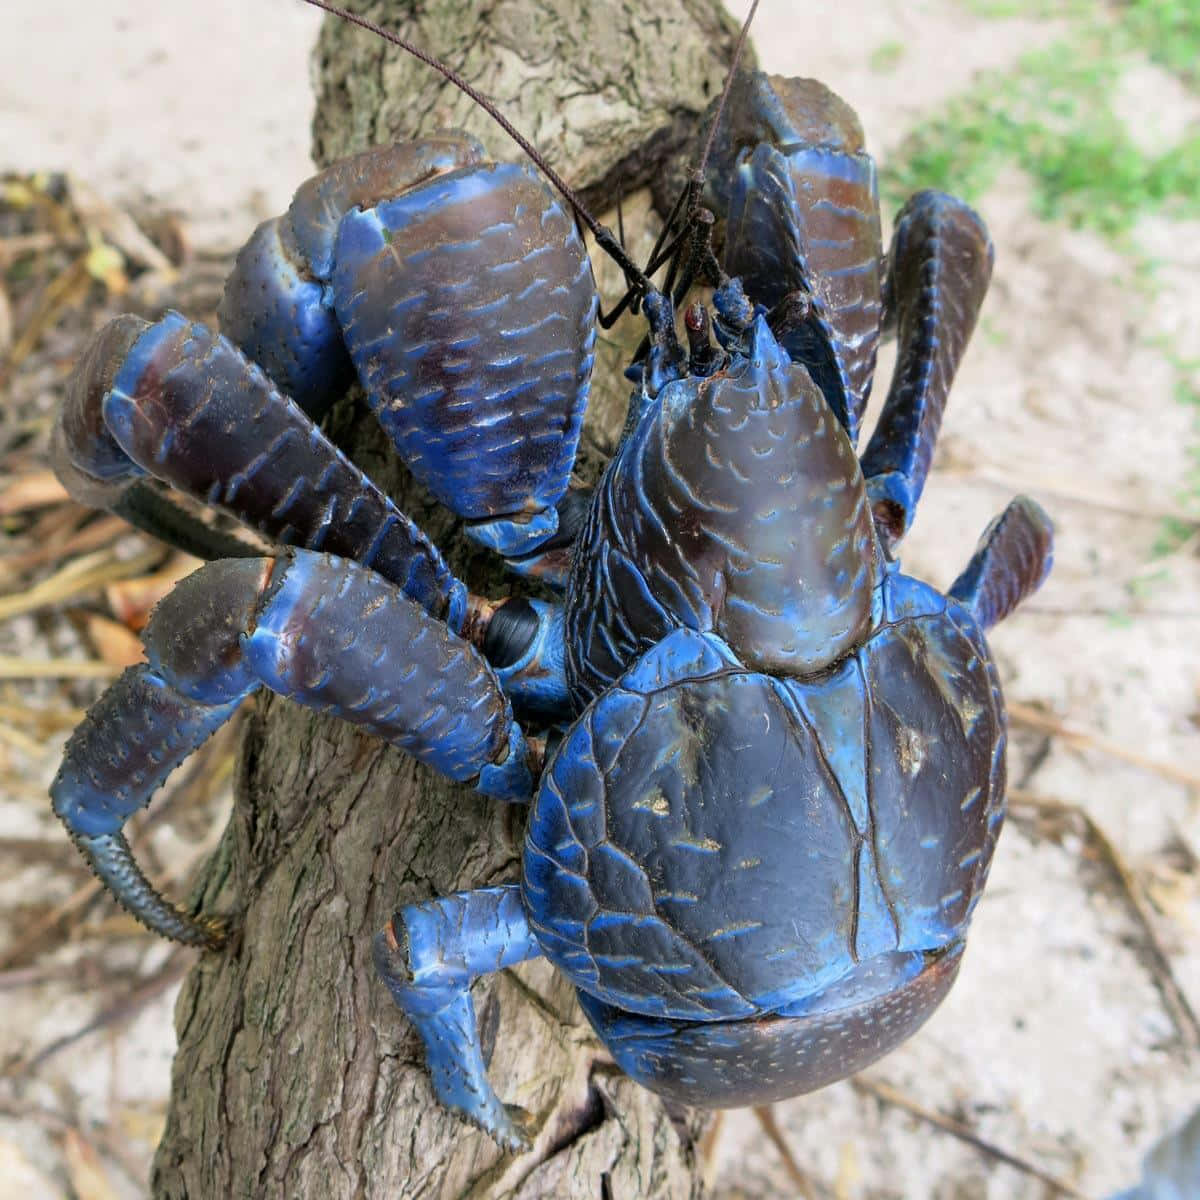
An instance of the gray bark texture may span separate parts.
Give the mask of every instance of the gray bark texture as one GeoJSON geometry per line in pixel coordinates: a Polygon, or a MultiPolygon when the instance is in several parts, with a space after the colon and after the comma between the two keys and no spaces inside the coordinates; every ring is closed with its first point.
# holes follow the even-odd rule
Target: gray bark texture
{"type": "MultiPolygon", "coordinates": [[[[260,699],[246,721],[233,819],[199,890],[200,906],[239,914],[240,935],[226,951],[203,955],[184,986],[175,1014],[179,1043],[168,1122],[154,1165],[154,1195],[205,1200],[215,1197],[690,1197],[703,1188],[695,1149],[701,1116],[673,1111],[617,1071],[581,1016],[571,988],[543,960],[479,981],[474,993],[498,1094],[537,1113],[541,1131],[530,1153],[512,1157],[438,1105],[425,1073],[420,1041],[373,973],[370,939],[401,903],[516,879],[524,811],[480,798],[350,727],[277,698],[260,699]]],[[[716,0],[589,4],[581,0],[498,0],[482,5],[443,0],[406,4],[380,0],[357,9],[448,61],[501,107],[600,212],[621,192],[635,252],[654,232],[646,199],[635,194],[696,131],[696,117],[722,85],[737,31],[716,0]]],[[[357,29],[330,21],[319,40],[314,69],[319,101],[314,133],[317,159],[324,162],[365,146],[446,127],[469,128],[500,158],[521,157],[489,120],[424,67],[357,29]]],[[[430,532],[472,590],[497,597],[516,589],[401,468],[353,396],[337,408],[328,427],[336,440],[430,532]]],[[[594,479],[619,427],[629,390],[617,371],[642,329],[632,320],[623,334],[603,337],[580,474],[594,479]]],[[[607,303],[620,292],[610,269],[599,274],[607,303]]]]}

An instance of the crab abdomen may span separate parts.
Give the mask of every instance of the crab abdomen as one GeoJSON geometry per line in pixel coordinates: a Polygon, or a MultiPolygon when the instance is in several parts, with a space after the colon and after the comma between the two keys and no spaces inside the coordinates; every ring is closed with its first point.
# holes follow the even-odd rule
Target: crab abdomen
{"type": "Polygon", "coordinates": [[[865,1068],[912,1035],[938,1006],[955,980],[962,957],[961,941],[937,955],[894,954],[878,957],[854,972],[848,986],[838,984],[815,997],[810,1011],[766,1015],[746,1020],[681,1022],[630,1015],[579,991],[580,1006],[620,1067],[640,1084],[681,1103],[716,1108],[768,1103],[816,1090],[865,1068]]]}
{"type": "Polygon", "coordinates": [[[868,642],[818,679],[780,680],[744,668],[717,636],[678,630],[648,653],[575,722],[544,775],[526,838],[523,887],[531,922],[547,954],[584,991],[626,1012],[688,1020],[722,1020],[778,1009],[821,991],[873,955],[942,949],[960,936],[985,876],[1003,806],[1002,712],[986,649],[967,615],[928,589],[904,579],[903,599],[868,642]]]}

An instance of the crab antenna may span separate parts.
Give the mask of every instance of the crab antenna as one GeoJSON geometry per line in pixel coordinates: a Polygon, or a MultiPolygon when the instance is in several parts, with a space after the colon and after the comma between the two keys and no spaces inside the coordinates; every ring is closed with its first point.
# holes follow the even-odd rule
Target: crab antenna
{"type": "Polygon", "coordinates": [[[598,245],[614,259],[625,275],[631,287],[643,294],[654,290],[650,281],[629,257],[620,243],[608,228],[596,220],[584,206],[575,191],[564,181],[535,148],[492,103],[452,68],[393,31],[388,30],[376,23],[325,0],[302,0],[307,4],[364,29],[401,49],[431,67],[472,100],[490,116],[528,156],[556,190],[560,193],[592,233],[598,245]]]}
{"type": "MultiPolygon", "coordinates": [[[[709,126],[705,144],[698,164],[691,170],[687,183],[676,200],[651,251],[644,272],[651,276],[665,262],[675,257],[686,244],[695,242],[687,233],[695,222],[707,166],[718,129],[728,100],[759,0],[753,0],[736,42],[718,105],[709,126]],[[684,228],[671,239],[671,235],[682,210],[684,228]]],[[[600,320],[603,328],[609,328],[630,304],[632,291],[628,291],[615,308],[600,320]]],[[[673,262],[663,291],[673,290],[678,263],[673,262]]],[[[682,297],[676,295],[675,302],[679,302],[682,297]]]]}
{"type": "MultiPolygon", "coordinates": [[[[716,133],[721,121],[737,72],[741,56],[748,37],[749,29],[757,10],[759,0],[753,0],[735,46],[725,84],[717,108],[710,126],[701,158],[694,172],[694,178],[698,185],[703,183],[707,164],[710,157],[716,133]]],[[[693,209],[698,201],[699,187],[697,186],[690,208],[693,209]]]]}

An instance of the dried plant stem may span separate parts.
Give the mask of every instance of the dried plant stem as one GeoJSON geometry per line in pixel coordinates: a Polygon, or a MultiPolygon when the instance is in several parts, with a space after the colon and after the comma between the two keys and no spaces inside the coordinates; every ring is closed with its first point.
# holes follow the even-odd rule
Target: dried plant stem
{"type": "Polygon", "coordinates": [[[816,1194],[809,1176],[799,1165],[777,1121],[773,1105],[759,1105],[754,1107],[753,1112],[761,1128],[778,1153],[788,1176],[796,1190],[795,1194],[805,1200],[816,1200],[816,1194]]]}
{"type": "Polygon", "coordinates": [[[156,548],[126,559],[117,559],[111,551],[104,551],[76,560],[26,591],[0,597],[0,620],[7,620],[19,615],[68,600],[117,580],[144,573],[160,561],[164,553],[163,549],[156,548]]]}
{"type": "Polygon", "coordinates": [[[110,678],[120,673],[120,668],[106,662],[91,660],[53,659],[39,659],[16,656],[0,655],[0,679],[101,679],[110,678]]]}
{"type": "Polygon", "coordinates": [[[1095,750],[1157,774],[1187,787],[1200,788],[1200,772],[1190,771],[1170,763],[1148,757],[1110,740],[1093,735],[1065,724],[1055,717],[1029,705],[1009,701],[1006,706],[1009,719],[1012,723],[1048,733],[1078,748],[1095,750]]]}
{"type": "Polygon", "coordinates": [[[92,1033],[134,1016],[155,998],[181,978],[194,960],[197,952],[189,947],[179,946],[173,951],[159,970],[130,991],[124,993],[114,1002],[80,1027],[55,1039],[29,1059],[14,1065],[15,1070],[5,1073],[32,1073],[48,1059],[92,1033]]]}
{"type": "Polygon", "coordinates": [[[1169,504],[1123,502],[1109,494],[1050,485],[1041,477],[1024,476],[1000,469],[989,469],[986,465],[979,467],[946,468],[936,472],[940,477],[997,488],[1006,492],[1025,491],[1038,495],[1052,497],[1062,502],[1109,511],[1138,519],[1152,520],[1171,519],[1191,526],[1200,525],[1200,514],[1169,504]]]}
{"type": "Polygon", "coordinates": [[[5,724],[0,724],[0,740],[21,752],[31,757],[40,758],[44,750],[44,746],[42,742],[19,730],[5,724]]]}
{"type": "Polygon", "coordinates": [[[88,287],[89,279],[86,252],[70,264],[48,284],[40,302],[26,325],[9,350],[5,360],[0,363],[0,381],[20,365],[37,344],[45,330],[55,323],[63,309],[70,305],[80,290],[88,287]]]}
{"type": "Polygon", "coordinates": [[[72,556],[111,547],[118,539],[131,533],[129,525],[118,517],[105,517],[80,525],[83,520],[94,515],[91,510],[84,509],[72,503],[63,506],[63,510],[75,516],[75,528],[65,536],[57,533],[46,535],[40,527],[22,539],[34,543],[28,550],[8,555],[0,563],[0,579],[15,579],[19,573],[72,556]]]}
{"type": "Polygon", "coordinates": [[[936,1111],[924,1107],[891,1085],[860,1076],[850,1080],[851,1086],[861,1093],[872,1097],[881,1103],[899,1108],[913,1116],[946,1132],[990,1157],[1040,1181],[1059,1194],[1086,1200],[1085,1193],[1030,1162],[986,1140],[964,1124],[936,1111]]]}
{"type": "Polygon", "coordinates": [[[1100,850],[1119,882],[1145,937],[1150,968],[1181,1041],[1190,1051],[1200,1047],[1200,1023],[1185,993],[1175,977],[1167,953],[1158,936],[1150,906],[1128,863],[1100,824],[1082,806],[1020,789],[1009,789],[1010,813],[1016,816],[1028,815],[1073,820],[1083,826],[1084,834],[1100,850]]]}
{"type": "Polygon", "coordinates": [[[39,733],[52,733],[70,730],[79,724],[85,714],[85,710],[79,708],[47,709],[4,703],[0,702],[0,721],[34,726],[39,733]]]}

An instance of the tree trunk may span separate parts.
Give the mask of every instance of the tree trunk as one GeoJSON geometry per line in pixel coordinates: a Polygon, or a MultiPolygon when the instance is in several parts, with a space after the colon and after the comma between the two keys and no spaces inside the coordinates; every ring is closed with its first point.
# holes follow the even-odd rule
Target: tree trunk
{"type": "MultiPolygon", "coordinates": [[[[259,699],[246,725],[233,819],[202,885],[202,905],[241,914],[241,936],[226,952],[204,955],[187,980],[175,1013],[179,1043],[168,1122],[155,1162],[153,1192],[170,1197],[544,1196],[685,1197],[700,1194],[696,1113],[667,1113],[660,1100],[619,1074],[592,1035],[565,980],[542,961],[480,981],[474,993],[498,1094],[537,1113],[542,1129],[530,1153],[512,1157],[437,1104],[424,1069],[420,1042],[371,968],[371,937],[403,903],[516,879],[523,810],[480,799],[349,726],[276,698],[259,699]]],[[[422,4],[360,3],[359,10],[448,60],[503,110],[601,211],[618,192],[629,198],[626,221],[649,206],[632,195],[696,129],[695,116],[721,87],[737,31],[715,0],[657,0],[638,15],[631,6],[568,0],[495,0],[487,5],[430,0],[422,4]]],[[[323,162],[364,146],[448,126],[471,129],[499,158],[521,157],[489,120],[427,69],[363,31],[330,21],[316,51],[319,103],[314,132],[317,158],[323,162]]],[[[330,433],[435,538],[471,589],[498,597],[515,587],[400,468],[373,423],[351,399],[334,410],[330,433]]],[[[598,379],[580,471],[594,476],[622,418],[628,387],[617,379],[598,379]]],[[[610,346],[598,365],[609,373],[626,352],[610,346]]],[[[607,304],[620,291],[601,280],[607,304]]]]}

